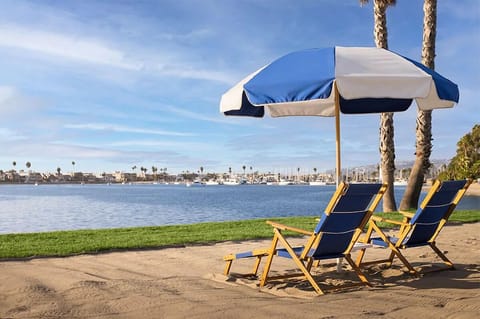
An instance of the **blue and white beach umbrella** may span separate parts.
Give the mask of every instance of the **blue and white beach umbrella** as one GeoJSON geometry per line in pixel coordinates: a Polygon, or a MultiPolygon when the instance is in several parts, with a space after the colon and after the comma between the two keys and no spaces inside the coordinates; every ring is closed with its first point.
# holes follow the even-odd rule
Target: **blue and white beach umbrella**
{"type": "Polygon", "coordinates": [[[220,104],[220,111],[228,116],[243,116],[264,117],[266,108],[272,117],[293,116],[317,116],[336,117],[337,151],[337,184],[341,175],[339,113],[350,114],[380,113],[406,111],[414,99],[420,111],[451,107],[460,100],[458,86],[434,71],[419,63],[385,49],[366,47],[333,47],[329,48],[298,51],[285,55],[247,76],[223,95],[220,104]]]}

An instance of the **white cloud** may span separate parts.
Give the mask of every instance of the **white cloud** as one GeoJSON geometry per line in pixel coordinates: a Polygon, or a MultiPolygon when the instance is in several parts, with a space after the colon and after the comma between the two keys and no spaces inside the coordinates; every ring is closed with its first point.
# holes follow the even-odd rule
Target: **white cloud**
{"type": "Polygon", "coordinates": [[[43,104],[38,100],[24,95],[16,88],[12,86],[0,86],[0,116],[2,116],[4,120],[15,114],[16,115],[22,115],[28,114],[33,111],[40,108],[43,104]]]}
{"type": "Polygon", "coordinates": [[[0,126],[0,140],[5,141],[15,141],[24,140],[27,138],[24,136],[18,135],[16,132],[7,128],[1,128],[0,126]]]}
{"type": "Polygon", "coordinates": [[[13,87],[7,86],[0,86],[0,105],[2,105],[9,101],[10,100],[16,95],[16,91],[13,87]]]}
{"type": "Polygon", "coordinates": [[[243,120],[233,117],[226,118],[218,112],[218,116],[207,116],[196,112],[188,111],[188,110],[172,106],[165,105],[161,107],[164,110],[184,117],[193,119],[198,120],[219,123],[233,125],[251,125],[252,121],[248,121],[243,120]]]}
{"type": "Polygon", "coordinates": [[[142,68],[142,63],[134,60],[128,59],[125,53],[112,48],[98,40],[65,34],[34,30],[10,25],[2,25],[0,28],[0,46],[5,46],[29,50],[58,57],[90,63],[106,65],[129,70],[138,70],[142,68]]]}
{"type": "Polygon", "coordinates": [[[204,69],[194,68],[188,65],[188,63],[180,64],[162,64],[157,64],[157,71],[161,74],[167,76],[172,76],[180,78],[195,79],[200,79],[220,82],[230,84],[235,82],[238,78],[231,74],[220,71],[208,69],[204,69]]]}
{"type": "MultiPolygon", "coordinates": [[[[231,84],[235,81],[237,77],[228,72],[203,66],[197,66],[199,62],[195,62],[195,57],[189,56],[187,48],[177,47],[177,54],[175,55],[158,47],[154,52],[133,46],[127,51],[115,48],[118,43],[77,35],[49,31],[37,30],[28,27],[0,24],[0,46],[26,50],[71,61],[107,66],[129,71],[145,71],[153,75],[199,80],[205,80],[231,84]]],[[[195,37],[198,33],[193,33],[184,37],[195,37]]],[[[171,35],[173,40],[178,40],[176,36],[171,35]]],[[[99,75],[108,78],[104,73],[99,75]]],[[[205,31],[199,33],[204,35],[205,31]]]]}
{"type": "Polygon", "coordinates": [[[194,136],[197,134],[189,133],[160,130],[145,129],[126,126],[102,123],[90,123],[88,124],[65,124],[63,128],[72,129],[78,129],[100,131],[112,131],[122,133],[128,133],[151,134],[155,135],[176,136],[194,136]]]}

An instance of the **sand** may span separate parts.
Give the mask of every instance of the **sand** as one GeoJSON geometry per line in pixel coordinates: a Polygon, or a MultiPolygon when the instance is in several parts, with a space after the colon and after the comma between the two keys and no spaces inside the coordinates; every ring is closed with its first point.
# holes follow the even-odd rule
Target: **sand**
{"type": "Polygon", "coordinates": [[[464,195],[469,196],[480,196],[480,183],[475,183],[477,182],[473,183],[472,183],[467,190],[466,194],[464,195]]]}
{"type": "MultiPolygon", "coordinates": [[[[22,261],[0,261],[0,318],[254,318],[368,318],[379,316],[386,318],[477,318],[480,313],[480,223],[446,226],[440,235],[438,245],[456,265],[456,270],[431,273],[419,278],[413,278],[403,272],[398,261],[390,270],[375,266],[367,270],[368,277],[374,286],[316,296],[311,287],[303,281],[290,280],[286,283],[270,284],[260,290],[254,280],[223,276],[223,255],[268,245],[268,241],[227,242],[211,245],[140,251],[116,252],[94,255],[83,255],[65,258],[45,258],[22,261]]],[[[351,271],[335,272],[333,262],[319,268],[318,274],[327,274],[330,282],[341,282],[354,278],[351,271]]],[[[438,261],[427,247],[410,250],[406,256],[416,266],[429,261],[438,261]]],[[[274,263],[273,270],[294,269],[293,263],[287,259],[274,263]]],[[[250,260],[233,264],[232,272],[249,271],[251,264],[250,260]]],[[[367,257],[384,255],[386,251],[382,249],[369,249],[367,257]]],[[[318,276],[320,282],[328,277],[318,276]]]]}

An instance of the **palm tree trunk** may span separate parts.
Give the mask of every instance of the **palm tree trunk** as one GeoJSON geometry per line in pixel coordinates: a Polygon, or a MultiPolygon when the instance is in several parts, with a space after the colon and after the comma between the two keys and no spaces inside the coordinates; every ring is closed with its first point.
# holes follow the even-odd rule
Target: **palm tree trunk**
{"type": "MultiPolygon", "coordinates": [[[[382,113],[380,117],[380,145],[379,149],[381,157],[381,167],[383,182],[387,184],[387,190],[383,198],[383,211],[386,212],[395,211],[396,207],[393,182],[394,182],[394,176],[395,166],[394,162],[395,156],[393,117],[393,113],[382,113]]],[[[374,18],[375,22],[374,27],[374,35],[376,46],[380,48],[388,49],[388,35],[387,31],[386,10],[389,5],[392,4],[392,1],[378,0],[374,0],[374,18]]]]}
{"type": "Polygon", "coordinates": [[[382,182],[388,185],[387,190],[383,198],[383,212],[397,211],[395,200],[393,182],[394,184],[394,175],[395,167],[394,160],[395,160],[394,143],[393,113],[382,113],[380,117],[381,118],[380,125],[380,144],[379,148],[381,159],[382,182]]]}
{"type": "Polygon", "coordinates": [[[416,134],[416,159],[412,168],[406,189],[400,205],[400,210],[416,209],[418,206],[419,199],[426,172],[431,165],[429,159],[431,152],[431,111],[418,111],[417,117],[416,134]]]}
{"type": "Polygon", "coordinates": [[[387,30],[386,11],[388,4],[383,0],[374,0],[374,37],[377,48],[381,48],[388,49],[388,34],[387,30]]]}
{"type": "MultiPolygon", "coordinates": [[[[405,210],[418,207],[418,202],[426,172],[431,167],[430,158],[432,147],[432,116],[431,111],[418,111],[417,115],[416,136],[416,158],[409,179],[408,184],[400,205],[400,210],[405,210]]],[[[437,0],[424,0],[424,4],[423,8],[424,12],[423,37],[422,46],[422,63],[426,66],[433,70],[434,69],[436,24],[437,0]]]]}

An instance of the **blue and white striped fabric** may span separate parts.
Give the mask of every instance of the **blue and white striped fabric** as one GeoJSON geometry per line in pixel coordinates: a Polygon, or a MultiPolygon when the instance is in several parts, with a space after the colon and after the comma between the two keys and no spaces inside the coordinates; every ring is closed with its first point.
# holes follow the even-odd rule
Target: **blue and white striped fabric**
{"type": "Polygon", "coordinates": [[[372,113],[404,111],[409,107],[414,99],[421,110],[452,107],[459,99],[459,91],[457,85],[419,63],[384,49],[364,47],[335,47],[323,49],[313,49],[294,52],[280,58],[246,77],[222,96],[219,110],[226,115],[264,117],[266,107],[272,117],[289,116],[334,116],[335,100],[335,86],[338,90],[340,110],[343,113],[372,113]]]}

